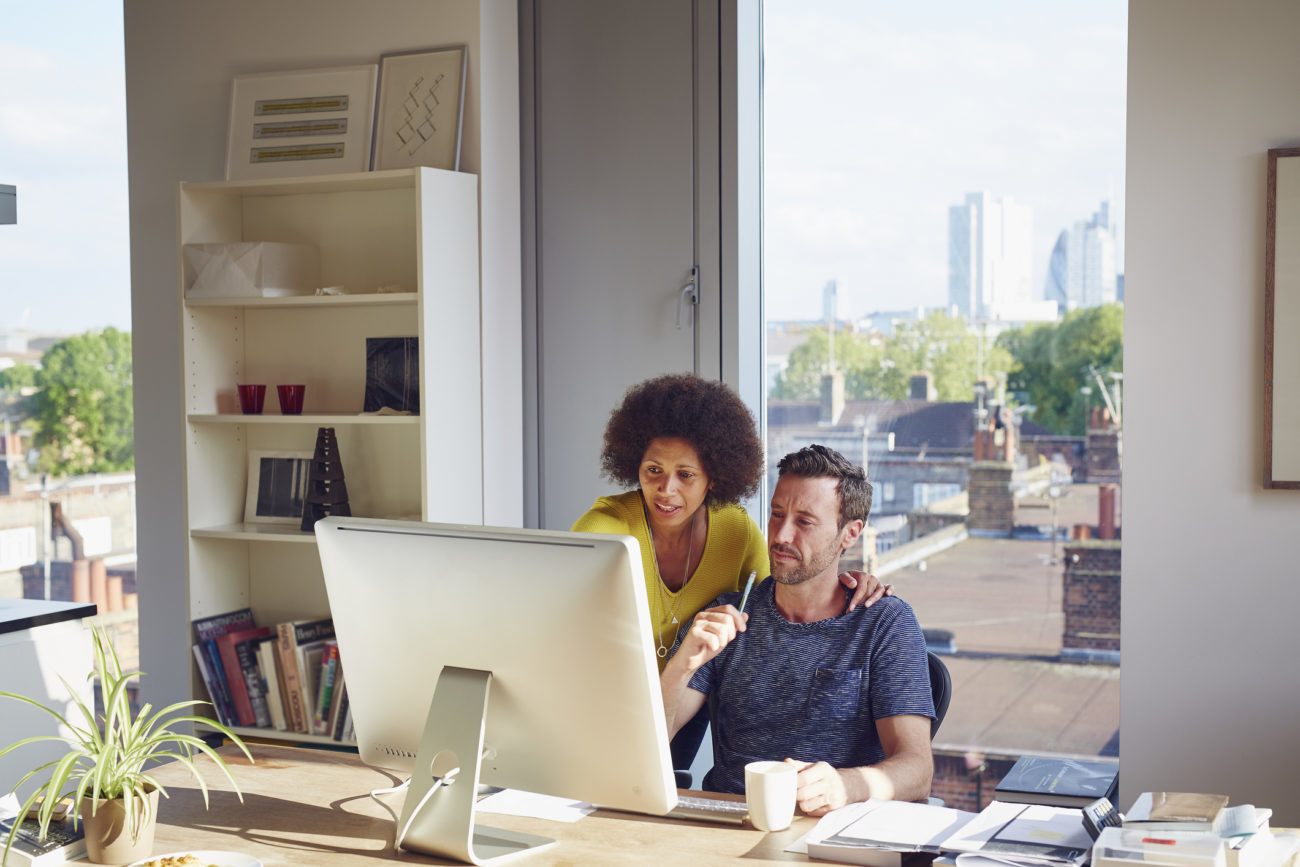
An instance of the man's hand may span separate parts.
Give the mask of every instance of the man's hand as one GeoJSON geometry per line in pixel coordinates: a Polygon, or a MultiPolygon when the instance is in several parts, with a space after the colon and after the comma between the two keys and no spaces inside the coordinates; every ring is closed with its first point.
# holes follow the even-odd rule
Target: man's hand
{"type": "Polygon", "coordinates": [[[784,760],[798,767],[796,799],[799,810],[808,815],[818,817],[849,803],[867,799],[850,792],[848,788],[856,782],[854,777],[834,768],[825,762],[809,763],[788,758],[784,760]]]}
{"type": "Polygon", "coordinates": [[[700,667],[713,658],[734,639],[738,633],[745,630],[748,617],[730,604],[703,610],[696,615],[689,630],[659,676],[669,737],[673,737],[704,705],[706,695],[688,687],[691,677],[700,667]]]}
{"type": "Polygon", "coordinates": [[[723,650],[738,634],[746,629],[748,616],[730,604],[702,610],[696,616],[671,663],[684,664],[687,671],[693,673],[723,650]]]}
{"type": "Polygon", "coordinates": [[[882,584],[875,576],[859,571],[845,571],[838,576],[841,584],[855,591],[845,610],[850,611],[860,604],[864,607],[869,607],[885,595],[893,595],[893,584],[882,584]]]}

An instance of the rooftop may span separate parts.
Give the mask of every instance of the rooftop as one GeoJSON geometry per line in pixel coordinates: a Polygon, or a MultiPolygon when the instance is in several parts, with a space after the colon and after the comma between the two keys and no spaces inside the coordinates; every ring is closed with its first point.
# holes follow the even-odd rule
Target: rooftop
{"type": "MultiPolygon", "coordinates": [[[[1118,756],[1120,667],[1062,660],[1062,567],[1050,561],[1062,556],[1065,543],[1058,541],[1054,550],[1050,535],[1052,511],[1051,501],[1025,498],[1017,508],[1017,527],[1043,527],[1043,538],[990,538],[970,537],[915,564],[888,574],[884,580],[894,583],[896,593],[912,605],[923,628],[951,630],[956,653],[943,655],[953,681],[952,702],[935,742],[936,748],[963,751],[975,747],[987,753],[1049,753],[1088,756],[1118,756]]],[[[1097,522],[1097,485],[1075,484],[1056,503],[1058,527],[1097,522]]]]}

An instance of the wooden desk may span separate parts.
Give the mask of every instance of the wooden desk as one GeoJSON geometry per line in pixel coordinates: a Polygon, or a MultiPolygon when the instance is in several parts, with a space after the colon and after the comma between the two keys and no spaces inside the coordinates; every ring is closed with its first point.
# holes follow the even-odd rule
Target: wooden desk
{"type": "MultiPolygon", "coordinates": [[[[191,849],[233,850],[257,857],[266,867],[355,865],[394,861],[413,863],[449,863],[410,853],[395,854],[391,848],[395,820],[368,794],[371,790],[390,787],[400,782],[391,775],[362,765],[355,754],[253,744],[254,765],[231,747],[222,748],[245,797],[242,804],[219,772],[202,758],[198,762],[211,786],[211,808],[205,811],[201,792],[187,770],[175,763],[159,768],[156,775],[172,796],[161,802],[154,854],[191,849]]],[[[741,857],[751,864],[809,862],[805,856],[783,852],[786,845],[813,827],[815,820],[799,816],[788,831],[768,834],[751,828],[682,821],[608,811],[598,811],[573,824],[520,817],[480,814],[480,823],[556,838],[558,844],[517,861],[521,864],[705,864],[730,862],[741,857]]],[[[380,796],[395,811],[400,811],[402,795],[380,796]]]]}

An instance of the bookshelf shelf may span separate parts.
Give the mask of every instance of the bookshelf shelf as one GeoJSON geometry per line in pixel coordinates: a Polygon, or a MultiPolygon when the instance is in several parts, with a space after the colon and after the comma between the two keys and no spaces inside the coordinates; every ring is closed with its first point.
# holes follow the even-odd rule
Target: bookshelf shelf
{"type": "MultiPolygon", "coordinates": [[[[352,425],[418,425],[421,417],[414,415],[367,415],[355,413],[337,413],[319,412],[299,415],[284,415],[276,413],[265,413],[257,415],[249,415],[229,413],[198,413],[189,415],[187,419],[191,424],[241,424],[260,425],[271,424],[300,425],[310,427],[352,425]]],[[[268,396],[267,401],[275,400],[274,396],[268,396]]]]}
{"type": "MultiPolygon", "coordinates": [[[[250,461],[255,452],[312,452],[319,428],[334,428],[352,515],[397,515],[450,523],[482,523],[482,428],[478,246],[478,181],[475,175],[424,168],[259,181],[183,183],[179,185],[179,245],[260,242],[310,244],[319,251],[321,285],[342,287],[345,295],[187,298],[181,284],[185,451],[184,464],[189,615],[192,622],[249,607],[258,627],[330,616],[314,535],[296,526],[243,523],[250,461]],[[433,416],[362,414],[366,385],[367,337],[418,337],[420,406],[438,408],[433,416]],[[240,414],[236,384],[267,383],[265,414],[240,414]],[[303,415],[279,415],[276,384],[305,384],[303,415]]],[[[327,737],[251,727],[240,735],[278,741],[338,743],[327,737]]],[[[193,697],[209,698],[197,661],[192,672],[193,697]]]]}

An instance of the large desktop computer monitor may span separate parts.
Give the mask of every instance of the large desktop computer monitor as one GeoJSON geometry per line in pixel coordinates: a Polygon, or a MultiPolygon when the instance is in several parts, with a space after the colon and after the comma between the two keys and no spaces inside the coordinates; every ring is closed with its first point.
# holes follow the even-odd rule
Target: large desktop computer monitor
{"type": "Polygon", "coordinates": [[[474,824],[474,803],[480,783],[584,800],[618,809],[664,815],[677,803],[639,549],[633,537],[354,518],[330,517],[314,525],[360,754],[365,763],[412,776],[395,837],[399,846],[479,864],[552,842],[474,824]]]}

